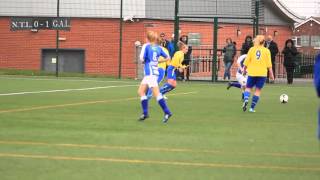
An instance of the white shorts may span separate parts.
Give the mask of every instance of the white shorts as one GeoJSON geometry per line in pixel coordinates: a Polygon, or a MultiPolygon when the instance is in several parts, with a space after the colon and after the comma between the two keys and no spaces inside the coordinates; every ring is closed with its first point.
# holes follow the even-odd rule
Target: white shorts
{"type": "Polygon", "coordinates": [[[158,87],[158,81],[157,83],[158,76],[150,75],[149,76],[145,76],[142,81],[141,84],[144,85],[148,85],[149,88],[156,87],[158,87]]]}
{"type": "Polygon", "coordinates": [[[247,80],[247,76],[243,76],[242,74],[238,73],[237,72],[236,77],[237,81],[242,85],[240,86],[246,86],[247,80]]]}

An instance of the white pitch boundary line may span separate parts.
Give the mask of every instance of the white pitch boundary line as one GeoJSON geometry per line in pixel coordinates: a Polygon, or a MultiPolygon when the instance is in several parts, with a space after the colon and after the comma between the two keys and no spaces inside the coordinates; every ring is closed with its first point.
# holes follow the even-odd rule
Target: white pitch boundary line
{"type": "Polygon", "coordinates": [[[63,81],[80,82],[96,82],[113,83],[133,83],[130,81],[114,81],[116,80],[108,81],[99,80],[83,79],[68,79],[64,78],[60,79],[56,78],[58,79],[50,78],[41,78],[25,77],[12,77],[0,76],[0,79],[5,79],[22,80],[26,80],[43,81],[63,81]]]}
{"type": "Polygon", "coordinates": [[[0,96],[8,96],[19,95],[34,94],[47,93],[62,92],[79,91],[95,90],[100,89],[118,88],[124,87],[128,87],[139,86],[137,85],[124,85],[120,86],[108,86],[94,87],[86,88],[70,89],[64,89],[52,90],[36,91],[17,92],[13,93],[6,93],[0,94],[0,96]]]}
{"type": "MultiPolygon", "coordinates": [[[[133,83],[130,81],[114,81],[116,80],[110,81],[97,80],[89,79],[68,79],[64,78],[62,79],[46,78],[42,78],[24,77],[7,77],[2,75],[1,77],[0,75],[0,79],[10,79],[21,80],[25,80],[44,81],[62,81],[77,82],[95,82],[114,83],[133,83]]],[[[286,88],[305,88],[310,86],[297,85],[299,86],[287,86],[284,84],[274,84],[268,87],[286,88]]],[[[227,82],[226,83],[220,82],[222,83],[212,83],[210,82],[206,83],[202,83],[196,82],[198,83],[194,83],[194,85],[205,86],[225,86],[227,82]]],[[[310,87],[312,87],[311,84],[310,87]]],[[[183,84],[185,83],[180,83],[183,84]]],[[[134,81],[133,79],[132,81],[134,81]]]]}

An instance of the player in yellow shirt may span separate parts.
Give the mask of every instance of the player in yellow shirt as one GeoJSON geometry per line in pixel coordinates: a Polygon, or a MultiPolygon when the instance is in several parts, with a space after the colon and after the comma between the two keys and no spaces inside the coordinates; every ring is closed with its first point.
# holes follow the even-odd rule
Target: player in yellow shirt
{"type": "Polygon", "coordinates": [[[246,87],[246,89],[244,93],[244,102],[242,107],[244,112],[245,111],[246,111],[250,96],[251,90],[254,86],[255,88],[255,92],[253,97],[252,98],[252,102],[251,107],[249,111],[251,112],[255,112],[254,108],[258,102],[260,97],[261,91],[265,83],[268,71],[269,71],[269,75],[271,80],[274,80],[274,77],[272,69],[271,56],[269,49],[268,49],[264,47],[265,37],[262,35],[258,35],[254,40],[254,46],[250,49],[246,58],[244,62],[244,74],[247,74],[248,76],[246,87]]]}
{"type": "Polygon", "coordinates": [[[182,65],[182,63],[184,59],[184,54],[187,53],[188,49],[187,45],[182,42],[178,42],[179,51],[177,51],[174,55],[172,59],[168,64],[169,64],[167,68],[167,77],[168,81],[160,88],[160,92],[164,95],[166,93],[171,91],[175,88],[177,84],[176,79],[176,72],[177,70],[181,72],[183,72],[183,69],[187,67],[188,66],[182,65]]]}

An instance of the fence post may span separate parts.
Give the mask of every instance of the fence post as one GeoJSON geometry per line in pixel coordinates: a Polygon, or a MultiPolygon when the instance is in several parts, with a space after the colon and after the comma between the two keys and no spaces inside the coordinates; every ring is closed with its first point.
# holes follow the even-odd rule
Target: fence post
{"type": "Polygon", "coordinates": [[[255,3],[255,35],[258,35],[259,33],[259,0],[256,0],[255,3]]]}
{"type": "Polygon", "coordinates": [[[179,19],[178,15],[179,11],[179,0],[175,0],[175,14],[174,19],[175,17],[174,22],[174,38],[175,50],[177,50],[178,49],[177,44],[177,43],[179,40],[179,19]]]}
{"type": "Polygon", "coordinates": [[[214,24],[213,41],[213,51],[212,68],[212,82],[217,82],[218,77],[217,76],[217,48],[218,36],[217,38],[218,32],[218,17],[214,17],[214,24]]]}
{"type": "Polygon", "coordinates": [[[120,3],[120,16],[119,21],[120,19],[119,26],[119,32],[120,30],[119,37],[120,35],[119,40],[119,65],[118,74],[118,78],[121,79],[122,67],[121,68],[122,64],[122,42],[123,26],[123,0],[121,0],[120,3]]]}
{"type": "MultiPolygon", "coordinates": [[[[60,76],[59,75],[59,31],[57,28],[56,33],[56,77],[60,76]]],[[[60,0],[57,0],[57,17],[58,19],[60,15],[59,14],[60,4],[60,0]]]]}

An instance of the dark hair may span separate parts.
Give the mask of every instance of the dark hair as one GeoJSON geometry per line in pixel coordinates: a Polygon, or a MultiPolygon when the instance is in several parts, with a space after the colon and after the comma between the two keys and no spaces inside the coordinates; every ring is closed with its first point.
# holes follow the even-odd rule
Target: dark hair
{"type": "Polygon", "coordinates": [[[226,42],[228,42],[229,39],[230,43],[234,43],[233,42],[231,38],[226,38],[226,42]]]}
{"type": "Polygon", "coordinates": [[[247,35],[245,39],[245,43],[249,37],[251,40],[253,39],[252,36],[248,35],[247,35]]]}
{"type": "Polygon", "coordinates": [[[291,46],[294,46],[294,41],[291,39],[287,39],[285,43],[285,47],[287,47],[287,45],[289,42],[293,45],[291,46]]]}
{"type": "Polygon", "coordinates": [[[187,35],[183,35],[180,37],[180,41],[181,41],[186,44],[188,44],[188,36],[187,35]],[[186,40],[185,42],[182,40],[185,36],[186,40]]]}

